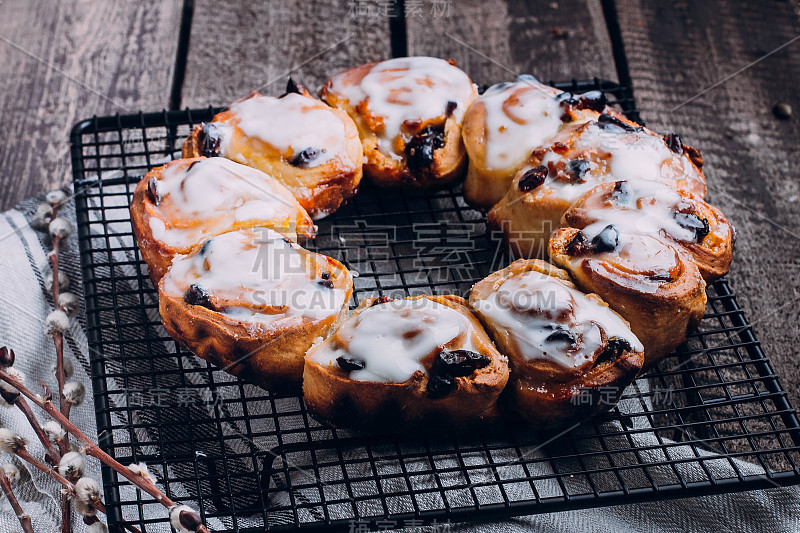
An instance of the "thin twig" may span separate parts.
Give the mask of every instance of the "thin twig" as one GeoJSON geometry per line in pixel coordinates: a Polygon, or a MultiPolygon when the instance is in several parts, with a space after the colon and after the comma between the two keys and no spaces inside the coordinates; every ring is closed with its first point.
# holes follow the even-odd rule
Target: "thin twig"
{"type": "MultiPolygon", "coordinates": [[[[65,417],[69,418],[69,406],[64,395],[64,386],[65,382],[63,352],[63,334],[54,330],[52,335],[55,347],[57,360],[57,376],[59,395],[59,407],[61,412],[65,417]]],[[[57,235],[52,235],[52,251],[49,255],[52,267],[52,290],[54,309],[59,309],[59,250],[61,238],[57,235]]],[[[68,496],[62,494],[62,533],[69,533],[72,529],[72,517],[70,501],[68,496]]],[[[68,435],[64,435],[59,444],[61,456],[69,451],[69,440],[68,435]]],[[[59,207],[57,203],[53,208],[51,220],[55,220],[58,214],[59,207]]]]}
{"type": "MultiPolygon", "coordinates": [[[[133,472],[106,453],[88,437],[84,434],[49,401],[34,393],[21,382],[3,370],[0,370],[0,379],[11,385],[32,402],[44,410],[68,432],[85,445],[84,453],[97,459],[127,479],[137,487],[151,496],[159,503],[168,509],[175,508],[177,504],[160,491],[150,479],[133,472]]],[[[196,531],[200,533],[211,533],[204,525],[200,525],[196,531]]]]}
{"type": "Polygon", "coordinates": [[[21,526],[25,533],[35,533],[32,526],[31,517],[24,512],[16,497],[13,492],[10,481],[3,470],[0,468],[0,485],[2,485],[2,489],[8,499],[18,518],[21,526]]]}
{"type": "Polygon", "coordinates": [[[54,466],[57,466],[61,458],[61,454],[57,448],[51,443],[44,432],[40,423],[33,413],[25,398],[21,396],[13,403],[21,410],[28,420],[34,431],[44,447],[47,453],[44,458],[54,466]]]}
{"type": "Polygon", "coordinates": [[[70,499],[69,493],[63,492],[61,496],[61,512],[62,516],[61,525],[61,529],[62,533],[71,533],[72,525],[72,517],[70,499]]]}
{"type": "Polygon", "coordinates": [[[74,492],[74,485],[57,471],[30,454],[25,447],[19,447],[14,453],[19,457],[29,463],[36,468],[49,475],[58,482],[66,489],[74,492]]]}
{"type": "MultiPolygon", "coordinates": [[[[14,452],[17,456],[43,472],[50,476],[56,481],[63,486],[65,493],[69,496],[75,495],[76,487],[74,483],[67,479],[54,469],[50,468],[45,464],[37,459],[29,453],[25,447],[21,447],[14,452]]],[[[106,508],[101,500],[97,499],[92,500],[92,506],[100,512],[106,515],[106,508]]]]}

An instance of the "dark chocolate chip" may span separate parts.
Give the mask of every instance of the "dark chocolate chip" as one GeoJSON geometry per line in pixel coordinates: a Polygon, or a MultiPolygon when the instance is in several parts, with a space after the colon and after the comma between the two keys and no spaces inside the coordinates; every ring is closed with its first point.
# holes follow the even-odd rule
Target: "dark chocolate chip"
{"type": "Polygon", "coordinates": [[[370,305],[370,307],[386,303],[390,301],[392,301],[392,299],[384,295],[383,295],[374,299],[370,305]]]}
{"type": "Polygon", "coordinates": [[[570,256],[575,256],[584,253],[590,249],[590,247],[584,234],[579,231],[574,236],[566,246],[564,251],[570,256]]]}
{"type": "Polygon", "coordinates": [[[432,368],[426,389],[429,395],[436,398],[443,397],[456,388],[455,377],[462,377],[471,375],[474,371],[489,365],[492,361],[488,356],[468,350],[442,350],[437,356],[432,368]]]}
{"type": "Polygon", "coordinates": [[[559,328],[554,331],[548,335],[545,339],[546,342],[555,343],[565,343],[571,346],[575,344],[576,340],[575,335],[571,331],[559,328]]]}
{"type": "Polygon", "coordinates": [[[334,284],[332,279],[323,278],[317,282],[320,286],[330,289],[334,289],[334,284]]]}
{"type": "Polygon", "coordinates": [[[672,275],[668,271],[664,270],[659,270],[661,271],[656,271],[647,275],[648,279],[659,282],[671,282],[673,279],[672,275]]]}
{"type": "Polygon", "coordinates": [[[325,280],[329,279],[330,277],[330,273],[328,272],[322,272],[320,275],[321,278],[325,280]]]}
{"type": "Polygon", "coordinates": [[[220,155],[220,150],[221,138],[219,134],[219,130],[217,125],[213,123],[204,123],[198,133],[197,138],[201,155],[208,157],[216,157],[220,155]]]}
{"type": "Polygon", "coordinates": [[[613,337],[609,339],[607,344],[603,351],[596,359],[594,364],[597,365],[607,361],[612,361],[618,358],[626,351],[630,351],[631,347],[628,341],[617,337],[613,337]]]}
{"type": "Polygon", "coordinates": [[[366,363],[362,360],[354,358],[342,356],[339,356],[336,360],[338,364],[344,371],[349,372],[365,369],[366,363]]]}
{"type": "Polygon", "coordinates": [[[198,284],[192,284],[187,290],[184,295],[184,300],[187,304],[201,306],[212,310],[216,310],[211,300],[211,295],[202,287],[198,284]]]}
{"type": "Polygon", "coordinates": [[[597,252],[608,252],[616,250],[619,243],[619,232],[613,225],[609,224],[597,235],[591,240],[591,248],[597,252]]]}
{"type": "MultiPolygon", "coordinates": [[[[602,113],[605,109],[608,102],[604,91],[590,91],[580,95],[576,95],[569,92],[559,93],[556,98],[561,107],[566,108],[574,107],[576,109],[590,109],[602,113]]],[[[567,122],[566,118],[570,116],[566,114],[560,118],[563,122],[567,122]]]]}
{"type": "Polygon", "coordinates": [[[149,200],[155,205],[157,206],[160,204],[161,198],[157,188],[158,181],[155,177],[151,177],[148,181],[148,187],[147,191],[149,200]]]}
{"type": "Polygon", "coordinates": [[[684,154],[683,145],[680,138],[678,134],[674,133],[670,133],[663,137],[664,141],[669,149],[673,152],[679,155],[684,154]]]}
{"type": "Polygon", "coordinates": [[[446,107],[445,113],[447,117],[450,117],[454,111],[457,107],[457,102],[455,101],[448,101],[446,107]]]}
{"type": "Polygon", "coordinates": [[[704,161],[701,153],[698,149],[691,146],[683,145],[684,151],[689,158],[698,168],[702,168],[704,164],[704,161]]]}
{"type": "Polygon", "coordinates": [[[281,97],[285,96],[288,94],[293,93],[303,95],[306,91],[305,87],[301,84],[296,82],[290,77],[287,82],[286,91],[281,97]]]}
{"type": "Polygon", "coordinates": [[[701,218],[697,215],[693,213],[679,213],[681,212],[675,214],[675,221],[682,227],[694,231],[696,241],[700,244],[710,231],[709,221],[705,218],[701,218]]]}
{"type": "Polygon", "coordinates": [[[482,368],[490,364],[491,360],[488,356],[468,350],[454,350],[452,351],[444,350],[439,353],[437,360],[438,373],[454,377],[468,376],[477,369],[482,368]]]}
{"type": "Polygon", "coordinates": [[[633,191],[629,182],[625,181],[616,181],[613,192],[612,197],[618,204],[623,205],[628,205],[631,203],[633,191]]]}
{"type": "Polygon", "coordinates": [[[323,149],[321,151],[311,147],[308,147],[298,153],[292,158],[290,162],[293,166],[301,168],[308,168],[313,161],[320,155],[320,153],[326,151],[323,149]]]}
{"type": "Polygon", "coordinates": [[[571,92],[565,91],[556,95],[555,97],[558,103],[565,107],[572,106],[577,106],[579,103],[579,98],[571,92]]]}
{"type": "Polygon", "coordinates": [[[429,378],[426,388],[426,391],[431,398],[440,398],[447,395],[456,388],[456,382],[452,377],[444,375],[434,375],[429,378]]]}
{"type": "Polygon", "coordinates": [[[642,131],[642,127],[629,125],[621,120],[606,113],[602,113],[598,118],[597,123],[604,129],[608,131],[620,131],[614,128],[619,128],[627,132],[638,132],[642,131]]]}
{"type": "Polygon", "coordinates": [[[526,193],[531,191],[537,188],[543,184],[548,175],[548,168],[542,164],[526,171],[520,179],[518,186],[521,192],[526,193]]]}
{"type": "Polygon", "coordinates": [[[198,255],[202,257],[206,255],[209,250],[211,241],[211,239],[207,239],[202,245],[198,252],[198,255]]]}
{"type": "Polygon", "coordinates": [[[588,161],[581,159],[570,160],[567,166],[567,171],[570,176],[573,183],[581,183],[585,182],[584,176],[591,166],[588,161]]]}
{"type": "Polygon", "coordinates": [[[599,112],[603,112],[607,104],[606,94],[598,90],[587,92],[579,96],[577,105],[578,109],[590,109],[599,112]]]}
{"type": "Polygon", "coordinates": [[[433,163],[435,150],[444,146],[444,130],[427,127],[409,140],[405,147],[405,151],[408,167],[413,170],[417,170],[427,168],[433,163]]]}

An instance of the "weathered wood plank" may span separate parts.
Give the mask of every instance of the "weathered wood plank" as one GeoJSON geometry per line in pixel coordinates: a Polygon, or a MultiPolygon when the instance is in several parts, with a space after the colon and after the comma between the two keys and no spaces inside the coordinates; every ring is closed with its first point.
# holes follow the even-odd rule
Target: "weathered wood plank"
{"type": "Polygon", "coordinates": [[[53,2],[45,0],[6,0],[0,4],[0,209],[6,209],[25,197],[71,181],[68,138],[69,129],[77,120],[95,115],[143,109],[159,109],[167,107],[175,62],[182,7],[181,0],[146,2],[131,0],[116,2],[88,2],[77,0],[53,2]]]}
{"type": "Polygon", "coordinates": [[[251,2],[229,5],[213,0],[197,0],[195,4],[183,90],[182,106],[226,105],[256,89],[265,94],[281,94],[290,75],[315,92],[330,75],[346,68],[362,63],[391,57],[389,19],[377,3],[358,2],[345,0],[327,1],[318,0],[310,1],[251,2]]]}
{"type": "Polygon", "coordinates": [[[736,256],[730,279],[769,357],[773,360],[794,405],[800,405],[800,360],[796,341],[800,335],[800,278],[797,274],[800,258],[800,124],[797,117],[800,112],[800,41],[796,41],[768,57],[762,56],[800,35],[800,25],[793,3],[765,1],[652,2],[635,0],[617,1],[622,40],[635,93],[644,119],[653,129],[679,132],[687,143],[700,147],[705,157],[710,200],[724,210],[738,229],[736,256]],[[776,102],[788,102],[796,112],[789,120],[778,120],[770,111],[776,102]],[[727,77],[762,57],[760,61],[724,82],[727,77]],[[718,83],[716,87],[692,100],[699,92],[718,83]]]}
{"type": "Polygon", "coordinates": [[[544,81],[589,78],[617,79],[610,40],[599,0],[521,1],[510,0],[490,3],[479,0],[466,0],[455,2],[426,1],[415,3],[421,7],[407,12],[408,55],[429,55],[456,59],[459,65],[478,83],[495,83],[512,79],[519,73],[530,73],[544,81]]]}

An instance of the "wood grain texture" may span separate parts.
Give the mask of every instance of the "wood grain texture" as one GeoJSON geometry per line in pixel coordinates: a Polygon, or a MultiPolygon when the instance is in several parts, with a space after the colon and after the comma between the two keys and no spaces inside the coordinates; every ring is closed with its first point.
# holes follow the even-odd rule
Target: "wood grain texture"
{"type": "Polygon", "coordinates": [[[362,2],[335,0],[249,2],[230,5],[214,0],[196,0],[195,5],[183,89],[182,106],[226,105],[257,89],[264,94],[278,95],[283,92],[289,75],[305,85],[315,93],[329,76],[339,71],[362,63],[391,57],[389,18],[373,3],[364,15],[357,8],[362,2]]]}
{"type": "Polygon", "coordinates": [[[729,278],[744,308],[794,405],[800,405],[800,360],[796,341],[800,335],[800,216],[800,90],[800,39],[679,108],[674,108],[800,34],[800,27],[794,3],[769,1],[660,2],[623,0],[617,3],[622,40],[638,105],[647,124],[655,130],[680,132],[685,142],[700,147],[705,158],[710,201],[720,207],[734,223],[738,231],[733,269],[729,278]],[[789,120],[777,120],[770,110],[776,102],[788,102],[796,112],[789,120]]]}
{"type": "Polygon", "coordinates": [[[514,0],[491,2],[472,0],[449,2],[449,10],[434,12],[434,2],[427,0],[422,3],[422,13],[408,12],[406,19],[409,55],[428,55],[456,59],[458,63],[478,84],[490,84],[511,80],[519,73],[531,73],[543,81],[599,78],[617,81],[610,40],[599,0],[519,1],[514,0]]]}
{"type": "Polygon", "coordinates": [[[131,0],[115,2],[96,2],[81,0],[6,0],[0,4],[0,185],[0,209],[9,208],[23,198],[71,182],[68,136],[71,127],[78,120],[92,116],[143,109],[160,109],[167,106],[175,61],[182,6],[181,0],[150,2],[131,0]]]}

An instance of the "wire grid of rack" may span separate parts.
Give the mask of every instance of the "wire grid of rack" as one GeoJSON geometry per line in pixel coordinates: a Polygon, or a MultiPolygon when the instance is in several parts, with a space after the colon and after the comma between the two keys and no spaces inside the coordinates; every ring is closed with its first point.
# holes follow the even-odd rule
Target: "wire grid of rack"
{"type": "MultiPolygon", "coordinates": [[[[217,109],[205,109],[95,118],[76,124],[71,139],[78,221],[97,422],[102,448],[122,463],[146,461],[171,499],[197,504],[205,517],[232,531],[388,528],[471,520],[755,489],[800,483],[800,425],[725,278],[709,286],[707,315],[687,343],[627,390],[617,408],[564,434],[538,434],[513,421],[501,428],[461,435],[366,435],[331,427],[310,417],[299,394],[276,395],[215,370],[170,339],[159,324],[156,294],[132,237],[127,206],[136,182],[150,168],[174,156],[193,125],[209,120],[217,109]],[[760,470],[741,466],[737,459],[753,462],[760,470]]],[[[320,223],[319,236],[308,248],[337,258],[358,272],[353,304],[363,297],[447,293],[466,295],[472,284],[509,261],[487,230],[484,215],[467,207],[457,188],[433,193],[389,192],[365,185],[353,201],[320,223]]],[[[166,527],[148,510],[159,507],[151,498],[133,491],[109,468],[103,474],[110,525],[134,524],[144,532],[166,527]]],[[[638,120],[630,90],[610,82],[592,80],[553,84],[576,93],[600,88],[630,117],[638,120]]]]}

